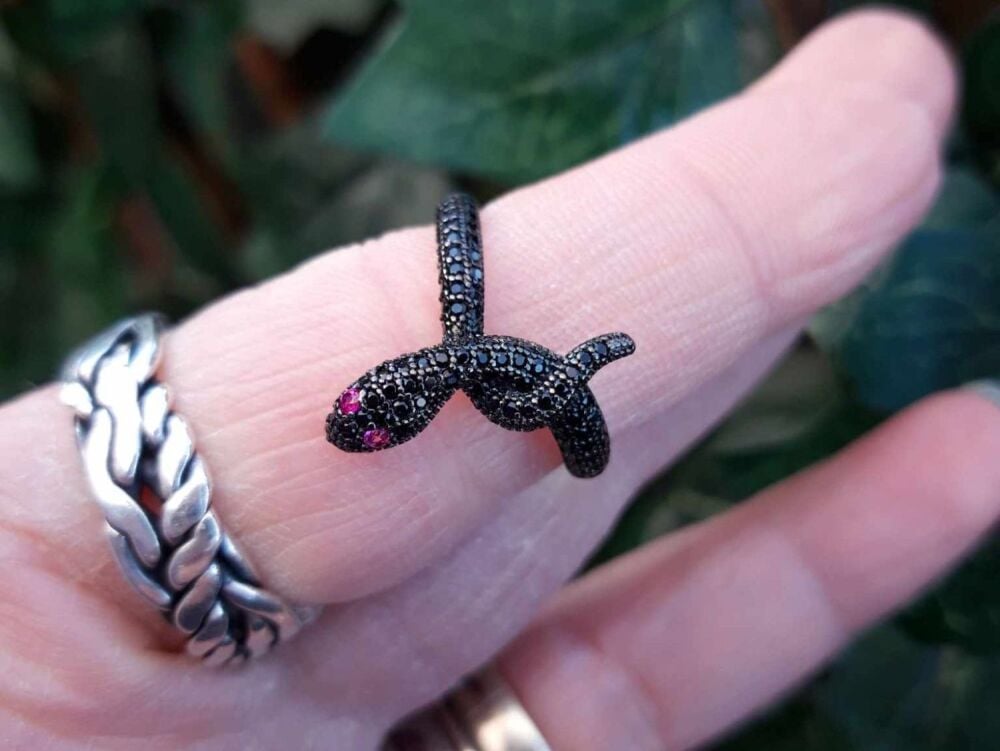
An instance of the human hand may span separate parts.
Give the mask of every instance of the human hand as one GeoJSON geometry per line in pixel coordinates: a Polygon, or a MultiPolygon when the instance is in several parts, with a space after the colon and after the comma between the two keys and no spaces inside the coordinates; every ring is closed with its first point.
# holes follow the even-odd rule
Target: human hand
{"type": "Polygon", "coordinates": [[[420,438],[390,452],[363,457],[340,453],[325,443],[322,420],[342,386],[372,363],[439,340],[432,229],[412,229],[326,255],[268,284],[227,298],[178,327],[168,338],[162,374],[212,470],[217,512],[274,589],[294,601],[329,604],[321,619],[271,657],[238,671],[209,672],[166,650],[171,634],[125,590],[102,537],[100,512],[87,495],[66,411],[47,387],[0,409],[0,547],[7,575],[0,579],[3,739],[10,748],[374,748],[387,727],[499,652],[500,668],[556,750],[689,748],[717,735],[806,676],[866,625],[899,605],[961,556],[995,521],[1000,502],[1000,414],[973,392],[944,394],[917,405],[837,457],[704,524],[688,528],[581,579],[558,593],[639,486],[705,432],[773,364],[813,310],[850,290],[921,216],[938,185],[940,144],[954,102],[953,74],[943,50],[921,26],[896,14],[870,12],[843,18],[818,33],[750,91],[667,131],[551,180],[506,196],[483,210],[488,331],[532,338],[560,351],[606,327],[632,333],[639,353],[592,381],[614,435],[612,464],[597,480],[569,478],[547,433],[510,434],[488,423],[462,399],[454,399],[420,438]]]}

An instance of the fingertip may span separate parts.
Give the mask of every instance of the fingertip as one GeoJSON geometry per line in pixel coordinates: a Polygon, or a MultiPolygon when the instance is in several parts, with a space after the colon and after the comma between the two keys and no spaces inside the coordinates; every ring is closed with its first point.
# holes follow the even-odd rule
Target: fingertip
{"type": "Polygon", "coordinates": [[[849,83],[881,90],[884,95],[906,100],[920,107],[926,113],[939,139],[949,127],[957,97],[957,76],[952,54],[942,39],[920,18],[904,10],[882,7],[848,12],[820,27],[810,35],[769,75],[758,84],[759,89],[795,83],[822,86],[832,82],[849,83]]]}
{"type": "Polygon", "coordinates": [[[939,392],[916,403],[828,461],[765,492],[757,512],[772,515],[799,549],[809,551],[810,564],[844,626],[851,632],[863,627],[906,601],[970,551],[1000,516],[1000,410],[969,390],[939,392]]]}
{"type": "Polygon", "coordinates": [[[913,441],[914,472],[920,469],[927,475],[927,483],[936,483],[942,498],[951,500],[943,509],[950,525],[958,531],[977,538],[993,525],[1000,513],[1000,390],[995,382],[981,382],[968,387],[944,392],[928,398],[912,408],[912,421],[919,424],[919,434],[913,441]]]}

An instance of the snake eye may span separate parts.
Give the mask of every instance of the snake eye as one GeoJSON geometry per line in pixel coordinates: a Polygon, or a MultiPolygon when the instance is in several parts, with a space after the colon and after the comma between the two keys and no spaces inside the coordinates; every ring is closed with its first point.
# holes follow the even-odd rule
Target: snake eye
{"type": "Polygon", "coordinates": [[[361,391],[352,387],[345,390],[338,399],[338,406],[341,412],[346,415],[358,413],[361,409],[361,391]]]}
{"type": "Polygon", "coordinates": [[[386,428],[374,427],[364,431],[362,438],[362,443],[367,449],[376,450],[387,447],[392,443],[393,439],[392,435],[386,428]]]}

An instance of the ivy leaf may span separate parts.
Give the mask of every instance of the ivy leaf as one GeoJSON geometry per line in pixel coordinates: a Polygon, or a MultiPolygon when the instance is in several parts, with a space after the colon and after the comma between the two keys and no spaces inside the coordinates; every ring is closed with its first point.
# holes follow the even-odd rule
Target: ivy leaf
{"type": "Polygon", "coordinates": [[[993,540],[900,617],[900,623],[913,637],[925,642],[957,644],[970,653],[985,654],[1000,652],[1000,589],[996,585],[996,573],[1000,564],[1000,544],[993,540]]]}
{"type": "Polygon", "coordinates": [[[626,552],[658,536],[723,511],[768,486],[837,451],[878,423],[878,418],[847,398],[837,381],[827,357],[807,342],[801,343],[783,362],[714,432],[671,469],[648,486],[631,505],[590,564],[595,565],[626,552]]]}
{"type": "Polygon", "coordinates": [[[319,27],[331,27],[359,34],[374,18],[386,0],[300,0],[295,2],[277,3],[272,0],[249,0],[249,27],[261,38],[283,51],[289,51],[319,27]]]}
{"type": "Polygon", "coordinates": [[[426,222],[433,214],[439,199],[449,191],[450,183],[441,172],[389,159],[375,159],[332,146],[317,135],[315,124],[307,121],[263,142],[240,162],[239,177],[256,222],[242,255],[243,264],[251,278],[260,279],[280,272],[323,250],[356,242],[393,228],[426,222]]]}
{"type": "Polygon", "coordinates": [[[101,145],[103,154],[119,178],[131,187],[142,184],[151,172],[160,146],[160,138],[153,58],[146,38],[137,22],[116,27],[94,42],[90,50],[77,65],[80,93],[101,145]]]}
{"type": "Polygon", "coordinates": [[[195,3],[181,4],[171,11],[161,10],[156,16],[154,43],[162,68],[165,87],[215,156],[228,165],[234,161],[239,142],[234,124],[236,117],[234,102],[241,81],[235,73],[236,67],[234,50],[236,37],[244,23],[244,9],[241,0],[216,0],[211,3],[195,3]]]}
{"type": "Polygon", "coordinates": [[[793,751],[897,751],[904,748],[908,751],[992,751],[1000,734],[1000,716],[994,711],[1000,696],[1000,658],[977,658],[951,647],[932,647],[913,641],[892,624],[874,628],[794,698],[743,730],[738,737],[715,746],[716,751],[754,751],[761,748],[793,751]]]}
{"type": "Polygon", "coordinates": [[[45,238],[53,296],[54,341],[64,352],[95,331],[107,325],[127,309],[128,296],[126,269],[122,262],[122,251],[113,234],[113,223],[115,192],[109,188],[106,171],[97,165],[70,170],[63,178],[65,201],[53,214],[51,226],[45,238]]]}
{"type": "Polygon", "coordinates": [[[830,352],[858,399],[868,408],[884,412],[895,411],[928,394],[980,378],[1000,375],[1000,199],[988,186],[970,173],[958,172],[951,175],[938,202],[924,226],[907,239],[892,260],[851,297],[818,315],[810,328],[819,343],[830,352]]]}
{"type": "Polygon", "coordinates": [[[90,52],[91,48],[110,31],[139,17],[143,7],[153,0],[34,0],[30,2],[8,3],[9,7],[3,9],[2,16],[13,40],[24,50],[40,58],[59,65],[71,65],[90,52]]]}
{"type": "Polygon", "coordinates": [[[1000,696],[1000,659],[993,657],[977,657],[950,646],[932,647],[912,641],[895,626],[887,625],[875,629],[850,649],[836,666],[815,685],[814,693],[818,705],[852,736],[853,748],[893,751],[900,749],[939,751],[992,751],[1000,734],[1000,716],[994,711],[1000,696]]]}
{"type": "Polygon", "coordinates": [[[962,121],[967,131],[979,147],[981,159],[991,175],[995,185],[1000,186],[1000,79],[996,72],[1000,69],[1000,17],[995,13],[973,36],[963,49],[963,78],[962,121]]]}
{"type": "MultiPolygon", "coordinates": [[[[1000,197],[975,173],[956,169],[948,177],[944,189],[922,227],[903,244],[896,256],[854,295],[817,316],[812,325],[813,335],[831,354],[854,395],[869,408],[887,414],[931,393],[981,378],[1000,376],[1000,197]]],[[[915,638],[929,643],[958,645],[972,653],[1000,652],[1000,594],[994,577],[1000,558],[1000,545],[994,540],[901,616],[900,625],[915,638]]]]}
{"type": "Polygon", "coordinates": [[[407,0],[405,18],[390,34],[382,49],[333,105],[326,120],[326,134],[346,145],[385,152],[515,183],[554,173],[667,124],[738,89],[740,81],[736,22],[732,3],[716,0],[665,0],[656,4],[640,0],[522,0],[478,4],[473,12],[464,0],[407,0]]]}
{"type": "Polygon", "coordinates": [[[15,191],[23,191],[37,187],[41,180],[41,168],[36,149],[28,108],[20,92],[13,82],[3,77],[0,81],[0,188],[15,191]]]}
{"type": "Polygon", "coordinates": [[[57,206],[40,196],[0,199],[0,223],[5,229],[0,245],[0,320],[6,324],[0,328],[0,396],[9,395],[52,377],[59,359],[82,339],[122,315],[127,306],[128,285],[120,251],[112,232],[114,193],[109,187],[105,169],[88,166],[69,168],[56,177],[63,200],[57,206]]]}
{"type": "Polygon", "coordinates": [[[193,268],[208,274],[218,286],[213,292],[218,295],[225,289],[237,286],[245,281],[231,253],[231,243],[211,214],[210,207],[200,200],[199,188],[181,160],[174,158],[165,150],[157,154],[150,167],[150,175],[146,183],[148,196],[164,226],[167,230],[180,257],[193,268]]]}

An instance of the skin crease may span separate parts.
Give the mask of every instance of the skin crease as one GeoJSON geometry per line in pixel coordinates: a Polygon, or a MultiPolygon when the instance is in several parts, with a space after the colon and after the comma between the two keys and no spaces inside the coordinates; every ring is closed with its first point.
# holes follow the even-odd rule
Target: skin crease
{"type": "Polygon", "coordinates": [[[213,474],[217,512],[274,588],[297,600],[329,604],[321,620],[271,658],[237,673],[207,673],[170,652],[166,629],[123,587],[100,534],[100,514],[85,492],[67,413],[47,386],[0,408],[0,557],[9,576],[0,578],[0,740],[8,748],[374,748],[385,728],[503,649],[500,666],[557,750],[690,748],[726,730],[809,675],[862,627],[896,607],[956,562],[995,521],[1000,504],[1000,412],[971,391],[942,395],[916,406],[827,463],[794,477],[730,513],[657,542],[556,593],[599,541],[637,488],[710,428],[780,355],[811,312],[852,288],[925,211],[939,182],[939,149],[954,103],[953,71],[939,43],[917,22],[892,12],[870,11],[844,16],[817,32],[754,88],[673,128],[558,177],[508,195],[483,210],[487,331],[533,339],[562,353],[596,331],[620,329],[636,337],[638,353],[592,381],[612,433],[612,464],[597,480],[569,478],[549,435],[502,432],[457,396],[419,438],[389,452],[362,456],[340,453],[325,443],[322,420],[344,385],[372,364],[439,340],[432,227],[410,229],[322,257],[265,285],[233,295],[186,321],[167,338],[163,372],[213,474]]]}

